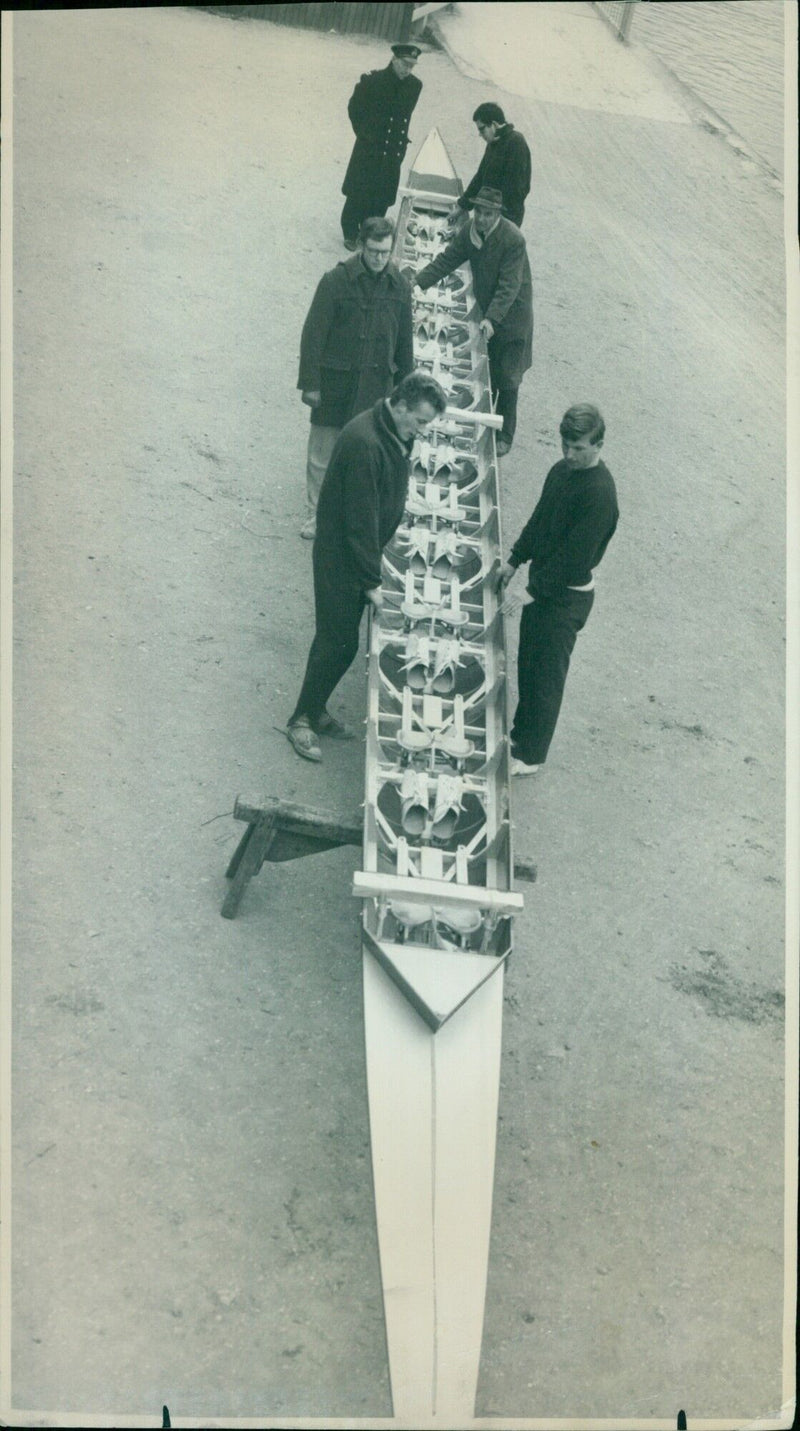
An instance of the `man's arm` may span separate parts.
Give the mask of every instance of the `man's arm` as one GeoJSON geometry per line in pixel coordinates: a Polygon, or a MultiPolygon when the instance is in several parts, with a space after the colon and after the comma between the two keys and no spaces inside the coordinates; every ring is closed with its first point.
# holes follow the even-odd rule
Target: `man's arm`
{"type": "Polygon", "coordinates": [[[464,211],[470,210],[473,206],[473,201],[483,184],[483,176],[486,164],[486,153],[484,153],[474,176],[462,195],[457,202],[457,206],[464,211]]]}
{"type": "Polygon", "coordinates": [[[455,235],[438,256],[416,275],[415,283],[423,291],[465,263],[470,254],[470,242],[468,232],[462,232],[455,235]]]}
{"type": "Polygon", "coordinates": [[[382,551],[379,538],[378,471],[378,457],[364,446],[363,440],[344,436],[338,458],[344,469],[343,492],[343,522],[346,540],[359,582],[367,593],[381,585],[381,563],[382,551]]]}
{"type": "Polygon", "coordinates": [[[496,286],[490,303],[483,316],[490,321],[495,329],[501,324],[519,293],[521,288],[524,274],[525,248],[524,240],[517,230],[510,229],[511,238],[505,242],[496,286]]]}
{"type": "Polygon", "coordinates": [[[531,158],[529,148],[524,138],[515,130],[512,134],[509,146],[508,165],[505,186],[505,198],[506,206],[518,210],[523,207],[531,185],[531,158]]]}
{"type": "Polygon", "coordinates": [[[414,369],[413,337],[412,296],[410,287],[404,278],[403,283],[404,289],[394,356],[394,360],[396,367],[396,381],[399,381],[414,369]]]}
{"type": "Polygon", "coordinates": [[[357,137],[361,136],[370,117],[370,74],[363,74],[356,85],[348,103],[348,115],[353,129],[357,137]]]}
{"type": "Polygon", "coordinates": [[[325,273],[319,283],[301,333],[299,373],[297,387],[304,392],[319,392],[321,384],[321,359],[336,309],[333,274],[325,273]]]}

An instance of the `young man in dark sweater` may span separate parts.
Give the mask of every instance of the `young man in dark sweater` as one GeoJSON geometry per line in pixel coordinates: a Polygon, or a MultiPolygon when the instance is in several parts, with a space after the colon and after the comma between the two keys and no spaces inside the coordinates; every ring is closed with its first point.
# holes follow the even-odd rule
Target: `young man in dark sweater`
{"type": "MultiPolygon", "coordinates": [[[[596,406],[578,403],[567,411],[560,424],[563,458],[549,470],[537,505],[500,571],[500,586],[505,587],[522,563],[529,562],[528,584],[521,617],[518,663],[518,703],[511,731],[512,775],[534,774],[544,762],[556,727],[572,650],[579,632],[586,623],[594,601],[594,568],[598,565],[617,526],[619,512],[614,480],[600,457],[605,431],[604,421],[596,406]]],[[[508,597],[503,608],[510,614],[521,603],[508,597]]]]}

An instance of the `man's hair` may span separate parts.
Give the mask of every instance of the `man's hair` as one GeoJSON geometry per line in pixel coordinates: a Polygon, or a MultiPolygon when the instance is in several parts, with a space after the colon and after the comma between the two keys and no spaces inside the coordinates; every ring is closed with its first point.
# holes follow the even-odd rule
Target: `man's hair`
{"type": "Polygon", "coordinates": [[[483,102],[476,109],[473,115],[473,121],[481,123],[489,123],[506,124],[504,112],[500,106],[493,102],[483,102]]]}
{"type": "Polygon", "coordinates": [[[368,240],[379,241],[389,237],[394,237],[394,226],[390,220],[384,217],[366,217],[361,224],[359,234],[362,245],[368,240]]]}
{"type": "Polygon", "coordinates": [[[413,409],[424,403],[430,403],[436,414],[441,414],[447,406],[446,394],[438,382],[426,372],[416,371],[405,376],[391,393],[390,401],[393,406],[402,401],[408,409],[413,409]]]}
{"type": "Polygon", "coordinates": [[[565,439],[575,441],[587,436],[593,445],[605,438],[605,422],[597,406],[586,403],[572,405],[564,415],[559,426],[560,435],[565,439]]]}

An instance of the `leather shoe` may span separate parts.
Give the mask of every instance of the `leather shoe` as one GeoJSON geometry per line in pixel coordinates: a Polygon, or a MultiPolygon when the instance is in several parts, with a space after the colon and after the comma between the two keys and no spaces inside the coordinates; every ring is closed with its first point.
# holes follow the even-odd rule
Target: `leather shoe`
{"type": "Polygon", "coordinates": [[[300,717],[297,721],[287,726],[286,735],[294,749],[302,758],[315,762],[321,762],[322,756],[316,734],[305,717],[300,717]]]}

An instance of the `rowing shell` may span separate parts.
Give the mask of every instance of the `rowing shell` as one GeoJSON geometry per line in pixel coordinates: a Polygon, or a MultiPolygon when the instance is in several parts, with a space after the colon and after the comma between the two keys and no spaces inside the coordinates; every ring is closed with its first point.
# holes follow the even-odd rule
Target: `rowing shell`
{"type": "MultiPolygon", "coordinates": [[[[362,935],[367,1074],[377,1224],[394,1416],[408,1426],[460,1424],[473,1418],[479,1365],[489,1249],[501,1046],[504,969],[512,947],[512,917],[523,905],[512,884],[504,625],[496,584],[501,551],[497,464],[488,362],[469,274],[464,268],[414,302],[415,362],[443,383],[449,407],[414,448],[405,518],[384,555],[381,611],[370,623],[364,860],[352,887],[363,902],[362,935]]],[[[402,200],[394,256],[409,275],[429,262],[447,241],[446,213],[462,189],[438,131],[432,129],[414,162],[402,200]]]]}

